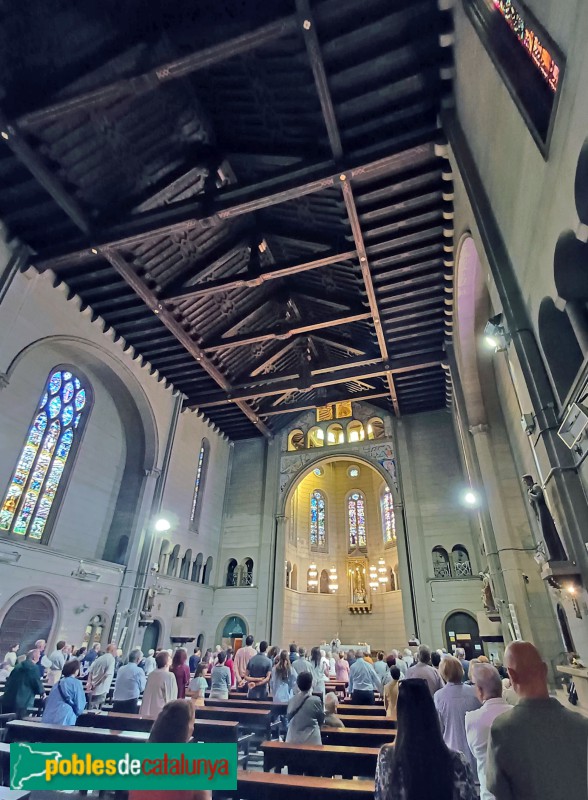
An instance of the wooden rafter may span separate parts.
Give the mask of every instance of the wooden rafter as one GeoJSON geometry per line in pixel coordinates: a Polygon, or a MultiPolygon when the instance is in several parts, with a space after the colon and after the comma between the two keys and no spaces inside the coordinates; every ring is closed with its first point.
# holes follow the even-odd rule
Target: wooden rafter
{"type": "MultiPolygon", "coordinates": [[[[342,402],[351,401],[356,402],[387,398],[390,396],[388,391],[382,392],[369,390],[343,395],[339,395],[331,397],[327,396],[321,403],[325,405],[336,402],[342,402]]],[[[307,410],[316,408],[316,402],[301,401],[293,404],[284,404],[279,406],[273,407],[269,410],[259,410],[260,416],[267,417],[289,413],[297,413],[307,410]]]]}

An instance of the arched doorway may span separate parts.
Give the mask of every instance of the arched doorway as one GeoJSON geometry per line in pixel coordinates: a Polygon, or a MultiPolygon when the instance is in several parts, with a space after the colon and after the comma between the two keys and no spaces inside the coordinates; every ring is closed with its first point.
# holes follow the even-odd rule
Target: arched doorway
{"type": "Polygon", "coordinates": [[[577,653],[574,643],[571,633],[566,613],[562,606],[558,602],[557,607],[557,615],[567,653],[577,653]]]}
{"type": "Polygon", "coordinates": [[[234,647],[240,647],[248,633],[248,626],[246,621],[239,615],[231,615],[223,619],[219,625],[216,637],[215,644],[219,644],[224,648],[229,646],[234,647]]]}
{"type": "Polygon", "coordinates": [[[454,611],[448,615],[445,621],[445,632],[446,646],[449,653],[453,652],[456,647],[464,648],[467,660],[484,654],[482,640],[480,636],[478,624],[475,618],[470,614],[464,611],[454,611]]]}
{"type": "Polygon", "coordinates": [[[143,639],[142,650],[145,655],[150,649],[157,650],[161,634],[161,623],[157,620],[153,620],[153,622],[146,628],[143,639]]]}
{"type": "Polygon", "coordinates": [[[2,656],[13,644],[20,643],[19,654],[24,653],[33,647],[36,640],[41,639],[48,640],[54,623],[55,613],[55,608],[49,597],[40,593],[33,593],[16,600],[7,611],[0,626],[0,652],[2,656]]]}

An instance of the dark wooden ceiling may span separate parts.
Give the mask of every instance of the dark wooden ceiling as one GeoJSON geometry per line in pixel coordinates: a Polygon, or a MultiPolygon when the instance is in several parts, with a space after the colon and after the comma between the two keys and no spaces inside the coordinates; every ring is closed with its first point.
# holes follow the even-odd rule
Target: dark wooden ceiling
{"type": "Polygon", "coordinates": [[[53,271],[164,377],[233,439],[276,432],[304,409],[341,399],[364,398],[399,415],[443,408],[446,400],[443,346],[451,291],[451,182],[437,153],[439,108],[451,89],[450,18],[433,0],[219,0],[203,2],[33,0],[9,6],[0,34],[1,109],[0,114],[0,218],[34,250],[33,264],[53,271]]]}

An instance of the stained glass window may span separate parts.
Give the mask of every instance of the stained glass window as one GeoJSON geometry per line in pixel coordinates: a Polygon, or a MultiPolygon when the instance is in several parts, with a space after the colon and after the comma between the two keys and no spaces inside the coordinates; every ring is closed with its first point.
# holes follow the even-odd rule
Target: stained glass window
{"type": "Polygon", "coordinates": [[[199,451],[196,469],[196,475],[195,479],[193,497],[190,515],[190,523],[193,530],[197,530],[204,488],[204,483],[206,476],[209,448],[209,443],[207,439],[203,437],[199,451]]]}
{"type": "Polygon", "coordinates": [[[312,494],[310,500],[310,544],[312,550],[326,550],[326,504],[324,495],[321,491],[315,490],[312,494]]]}
{"type": "Polygon", "coordinates": [[[382,509],[383,534],[385,544],[390,545],[396,542],[395,518],[392,494],[388,486],[386,487],[382,495],[382,499],[381,503],[382,509]]]}
{"type": "Polygon", "coordinates": [[[354,492],[349,496],[348,501],[349,542],[350,550],[358,547],[362,548],[366,547],[365,499],[362,493],[354,492]]]}
{"type": "Polygon", "coordinates": [[[40,540],[45,532],[48,519],[61,483],[67,463],[79,433],[79,425],[82,418],[87,418],[89,407],[87,391],[80,380],[67,370],[55,369],[49,377],[0,510],[0,531],[12,533],[34,540],[40,540]]]}

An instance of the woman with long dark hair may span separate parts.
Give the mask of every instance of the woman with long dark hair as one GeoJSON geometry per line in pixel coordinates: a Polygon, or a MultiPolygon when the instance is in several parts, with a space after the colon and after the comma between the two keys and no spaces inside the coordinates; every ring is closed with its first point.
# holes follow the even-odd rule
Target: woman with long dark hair
{"type": "Polygon", "coordinates": [[[279,655],[278,661],[272,669],[272,675],[270,681],[270,686],[274,702],[288,702],[292,695],[292,691],[295,680],[295,676],[291,667],[288,651],[282,650],[279,655]]]}
{"type": "Polygon", "coordinates": [[[325,668],[321,651],[319,647],[313,647],[311,651],[310,662],[310,672],[312,675],[313,680],[312,691],[316,693],[321,693],[324,701],[326,690],[325,682],[328,677],[328,666],[325,668]]]}
{"type": "Polygon", "coordinates": [[[186,695],[186,689],[188,688],[190,681],[190,673],[187,661],[187,651],[183,648],[178,648],[174,653],[170,670],[175,676],[178,689],[177,699],[184,699],[186,695]]]}
{"type": "Polygon", "coordinates": [[[475,800],[477,793],[471,768],[462,754],[449,749],[443,741],[439,720],[427,683],[419,678],[401,682],[399,686],[397,709],[397,735],[395,745],[383,745],[377,761],[375,788],[375,800],[423,800],[430,797],[436,800],[475,800]]]}

